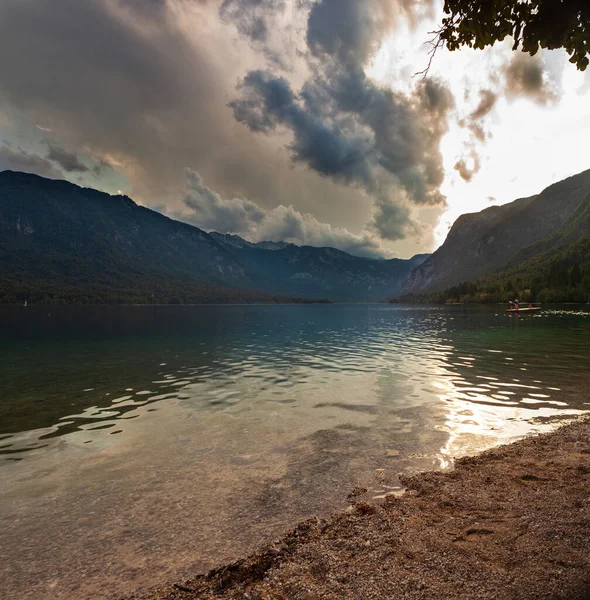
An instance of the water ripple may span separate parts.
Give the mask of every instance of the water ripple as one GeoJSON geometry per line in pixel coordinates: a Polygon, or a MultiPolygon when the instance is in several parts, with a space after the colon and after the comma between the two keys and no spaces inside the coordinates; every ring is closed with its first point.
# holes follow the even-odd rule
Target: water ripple
{"type": "Polygon", "coordinates": [[[322,314],[326,321],[304,319],[305,309],[300,309],[285,322],[279,312],[255,313],[258,320],[241,320],[201,340],[203,322],[182,336],[178,330],[148,343],[142,343],[149,331],[131,341],[124,337],[90,350],[87,341],[70,340],[67,354],[60,363],[60,343],[47,342],[36,350],[39,378],[20,378],[19,363],[30,373],[30,346],[17,348],[4,370],[4,381],[13,382],[3,396],[12,398],[14,425],[0,433],[0,455],[12,460],[41,447],[40,443],[81,431],[89,436],[83,442],[91,442],[117,425],[153,412],[156,404],[175,403],[194,411],[263,412],[265,405],[306,408],[310,416],[317,410],[376,415],[380,405],[405,407],[438,403],[502,408],[515,407],[533,414],[541,410],[583,408],[571,405],[564,382],[572,381],[572,364],[580,376],[590,374],[590,339],[586,311],[551,311],[538,320],[515,321],[495,312],[464,312],[438,308],[373,306],[368,308],[334,307],[322,314]],[[51,423],[29,429],[21,423],[42,421],[35,408],[52,394],[61,400],[53,413],[46,407],[51,423]],[[125,373],[132,355],[138,362],[131,375],[125,373]],[[82,410],[69,412],[63,409],[69,399],[82,410]],[[80,344],[75,366],[65,361],[80,344]],[[23,411],[18,420],[14,414],[23,411]]]}

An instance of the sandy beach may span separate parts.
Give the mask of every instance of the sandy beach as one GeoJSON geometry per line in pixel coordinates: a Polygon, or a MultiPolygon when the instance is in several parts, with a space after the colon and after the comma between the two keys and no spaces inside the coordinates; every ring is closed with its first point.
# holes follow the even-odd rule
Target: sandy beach
{"type": "Polygon", "coordinates": [[[427,472],[402,479],[407,491],[400,497],[390,496],[380,506],[367,502],[363,488],[351,490],[349,509],[326,519],[317,518],[303,522],[280,539],[251,556],[188,580],[157,588],[147,595],[131,596],[127,600],[179,600],[224,598],[260,600],[379,599],[385,598],[432,599],[583,599],[590,597],[590,418],[582,418],[547,434],[531,437],[456,461],[453,471],[427,472]]]}

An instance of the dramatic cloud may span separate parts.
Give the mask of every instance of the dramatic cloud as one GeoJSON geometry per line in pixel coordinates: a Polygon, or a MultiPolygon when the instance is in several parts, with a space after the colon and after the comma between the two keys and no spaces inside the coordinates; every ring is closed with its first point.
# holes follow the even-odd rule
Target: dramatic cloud
{"type": "MultiPolygon", "coordinates": [[[[227,104],[240,77],[256,66],[268,65],[268,61],[244,42],[231,36],[233,28],[218,19],[219,3],[175,0],[141,2],[137,0],[56,0],[50,4],[42,0],[0,3],[0,106],[23,116],[43,138],[35,140],[72,150],[92,169],[80,176],[91,177],[96,173],[95,161],[105,158],[129,183],[125,189],[131,196],[148,205],[165,204],[172,210],[181,205],[185,166],[195,168],[225,197],[253,197],[265,208],[280,202],[329,221],[337,204],[336,225],[360,229],[370,214],[370,200],[356,188],[336,184],[313,171],[292,165],[281,139],[255,135],[234,119],[227,104]],[[46,132],[33,125],[41,124],[46,132]]],[[[302,32],[300,41],[286,44],[291,55],[306,43],[302,32]]],[[[299,21],[305,26],[307,9],[297,8],[299,21]]],[[[270,37],[281,38],[284,28],[269,31],[270,37]]],[[[288,3],[291,13],[300,5],[298,1],[288,3]]],[[[87,185],[96,185],[94,178],[87,185]]]]}
{"type": "Polygon", "coordinates": [[[411,1],[395,2],[376,0],[321,0],[312,5],[308,17],[306,38],[309,54],[311,75],[297,92],[285,78],[264,70],[251,70],[240,83],[238,97],[230,103],[236,119],[254,132],[268,134],[287,129],[293,136],[288,148],[293,161],[304,165],[323,176],[363,190],[374,199],[373,215],[366,226],[387,240],[398,240],[414,229],[407,201],[419,205],[444,205],[445,199],[439,190],[444,177],[440,141],[448,127],[448,114],[455,104],[449,88],[432,79],[419,82],[411,94],[398,93],[377,84],[366,76],[364,68],[400,15],[412,15],[430,4],[411,1]]]}
{"type": "Polygon", "coordinates": [[[87,147],[94,156],[112,157],[133,182],[133,193],[147,200],[156,200],[182,186],[184,165],[213,163],[220,150],[232,152],[235,163],[241,155],[245,171],[249,172],[245,141],[227,117],[226,99],[231,87],[231,68],[237,69],[233,81],[237,79],[239,64],[228,58],[237,50],[221,45],[214,27],[205,38],[189,39],[184,27],[205,16],[216,17],[216,8],[200,2],[117,0],[56,0],[50,4],[42,0],[2,3],[0,10],[0,98],[3,105],[12,106],[53,133],[56,146],[71,148],[87,147]],[[215,54],[210,51],[210,45],[217,46],[215,54]]]}
{"type": "Polygon", "coordinates": [[[81,162],[77,155],[67,151],[62,148],[56,146],[50,145],[48,154],[47,155],[47,159],[58,164],[65,172],[86,172],[90,169],[81,162]]]}
{"type": "Polygon", "coordinates": [[[293,133],[293,140],[289,147],[293,159],[332,179],[359,186],[374,197],[376,206],[371,226],[387,240],[403,239],[409,223],[409,211],[398,193],[401,188],[415,204],[443,205],[445,200],[439,190],[444,174],[439,146],[442,135],[447,131],[447,114],[454,104],[451,93],[442,85],[432,80],[420,82],[413,95],[407,96],[379,87],[367,78],[362,71],[329,71],[307,82],[297,96],[286,80],[261,71],[250,72],[240,86],[241,97],[231,103],[236,119],[248,125],[252,131],[268,133],[283,125],[293,133]]]}
{"type": "MultiPolygon", "coordinates": [[[[444,175],[439,147],[452,101],[449,90],[433,81],[419,83],[411,95],[396,93],[376,84],[364,74],[366,62],[400,19],[415,18],[430,7],[430,2],[377,0],[355,1],[224,0],[220,3],[171,0],[91,0],[87,2],[30,0],[5,4],[0,9],[0,99],[43,127],[51,144],[49,158],[68,173],[95,176],[107,171],[103,157],[130,180],[130,194],[148,204],[165,204],[174,211],[173,200],[182,196],[183,167],[195,167],[224,197],[255,198],[261,211],[291,205],[299,215],[313,215],[318,223],[334,220],[333,229],[399,240],[417,231],[408,203],[445,206],[439,187],[444,175]],[[283,55],[269,64],[278,69],[299,52],[299,72],[268,73],[269,56],[285,49],[283,55]],[[249,43],[227,43],[227,24],[235,28],[249,43]],[[235,81],[245,74],[240,96],[228,107],[235,81]],[[285,145],[285,131],[293,137],[285,145]],[[194,30],[206,21],[207,29],[194,30]]],[[[251,205],[243,205],[248,223],[254,222],[251,205]]],[[[225,218],[242,218],[235,204],[225,218]]]]}
{"type": "Polygon", "coordinates": [[[515,53],[510,62],[505,69],[505,90],[507,98],[514,98],[522,96],[529,98],[539,104],[544,105],[553,102],[557,99],[557,95],[546,80],[542,63],[538,57],[532,57],[524,53],[515,53]]]}
{"type": "Polygon", "coordinates": [[[37,0],[24,3],[12,2],[3,5],[0,23],[0,84],[3,96],[16,105],[39,117],[38,122],[47,123],[50,129],[59,130],[104,149],[140,158],[149,158],[150,152],[162,153],[156,147],[163,142],[169,126],[162,118],[164,111],[173,107],[180,108],[181,94],[196,92],[189,86],[184,86],[186,74],[181,61],[191,62],[192,54],[183,39],[165,19],[159,28],[146,28],[155,11],[161,18],[162,5],[156,2],[119,2],[59,0],[50,4],[37,0]],[[8,56],[19,56],[18,62],[8,56]]]}
{"type": "Polygon", "coordinates": [[[208,231],[213,230],[223,233],[231,232],[252,235],[258,228],[265,216],[264,212],[258,205],[248,200],[236,199],[224,200],[215,192],[204,185],[202,178],[198,172],[187,169],[187,193],[184,200],[185,205],[194,211],[192,221],[208,231]]]}
{"type": "Polygon", "coordinates": [[[306,163],[310,167],[322,174],[348,182],[359,181],[369,188],[371,183],[370,165],[374,151],[373,144],[368,134],[359,127],[350,126],[345,122],[325,122],[314,110],[306,111],[285,79],[273,77],[269,72],[253,71],[248,74],[241,85],[242,98],[231,103],[236,119],[248,125],[255,132],[268,132],[280,125],[288,127],[294,132],[294,140],[290,147],[294,160],[306,163]]]}
{"type": "MultiPolygon", "coordinates": [[[[404,188],[412,201],[421,204],[444,204],[444,198],[439,191],[444,175],[439,147],[441,138],[448,129],[448,111],[454,106],[454,100],[449,88],[432,79],[420,82],[409,96],[377,85],[366,76],[364,69],[383,41],[401,18],[413,21],[432,11],[432,2],[415,0],[368,0],[362,3],[355,0],[322,0],[312,5],[308,18],[307,45],[315,60],[315,75],[302,89],[306,112],[320,119],[343,139],[351,139],[355,156],[362,155],[371,163],[372,171],[368,187],[361,179],[369,193],[376,194],[375,178],[383,179],[374,167],[378,165],[394,178],[388,187],[395,196],[396,183],[404,188]]],[[[381,198],[377,201],[383,203],[383,182],[378,192],[381,198]]]]}
{"type": "Polygon", "coordinates": [[[386,199],[378,199],[375,203],[373,216],[367,225],[367,230],[374,232],[381,238],[387,240],[394,240],[403,239],[411,233],[419,234],[419,226],[411,219],[409,207],[402,202],[392,201],[391,197],[386,199]]]}
{"type": "Polygon", "coordinates": [[[289,147],[295,160],[305,163],[320,174],[350,183],[357,183],[373,194],[378,189],[376,168],[380,167],[396,178],[409,194],[411,199],[418,203],[436,204],[445,201],[437,190],[443,178],[442,159],[439,148],[440,139],[447,129],[446,113],[453,105],[452,95],[444,86],[431,80],[420,83],[413,96],[407,96],[379,87],[365,77],[363,71],[331,73],[332,79],[318,77],[307,82],[299,96],[295,94],[286,80],[261,71],[254,71],[249,73],[240,85],[241,97],[231,103],[236,119],[246,124],[254,131],[267,133],[280,125],[290,128],[295,138],[289,147]]]}
{"type": "MultiPolygon", "coordinates": [[[[389,253],[381,245],[378,237],[367,231],[358,236],[345,229],[322,223],[309,214],[303,214],[292,207],[282,205],[266,210],[250,200],[244,199],[224,199],[217,193],[205,185],[201,176],[198,172],[186,169],[186,191],[184,203],[192,212],[174,215],[207,231],[237,234],[250,241],[285,241],[301,245],[326,246],[334,247],[358,256],[381,257],[389,253]]],[[[396,224],[408,216],[398,219],[398,215],[393,215],[396,224]]]]}
{"type": "Polygon", "coordinates": [[[123,189],[144,205],[165,205],[169,214],[185,210],[185,166],[195,170],[218,195],[191,208],[194,219],[234,228],[244,219],[243,231],[296,232],[300,243],[339,238],[339,247],[367,242],[369,248],[393,249],[403,255],[430,248],[432,230],[446,206],[441,189],[449,190],[460,177],[444,177],[453,167],[467,180],[484,161],[470,156],[484,143],[491,143],[491,116],[496,105],[503,120],[506,103],[495,104],[495,95],[525,95],[543,106],[559,78],[560,61],[544,55],[523,66],[520,56],[504,67],[507,48],[490,49],[491,61],[480,70],[460,68],[465,52],[441,54],[440,74],[459,95],[465,88],[483,91],[456,107],[447,83],[410,78],[422,66],[428,19],[438,18],[441,4],[432,0],[114,0],[11,0],[0,4],[0,153],[3,164],[110,190],[123,189]],[[450,162],[442,161],[441,143],[452,152],[450,162]],[[457,111],[464,115],[463,129],[456,128],[457,111]],[[538,80],[539,63],[547,70],[538,80]],[[496,71],[497,81],[490,80],[490,70],[496,71]]]}
{"type": "Polygon", "coordinates": [[[0,147],[0,171],[7,170],[20,171],[32,173],[54,179],[61,178],[62,174],[50,161],[35,154],[27,152],[21,149],[14,149],[5,144],[0,147]]]}
{"type": "Polygon", "coordinates": [[[398,19],[404,18],[414,22],[421,16],[431,13],[433,2],[418,0],[320,0],[312,5],[308,18],[307,39],[308,48],[314,56],[325,59],[326,56],[337,61],[347,68],[355,69],[365,66],[368,60],[379,48],[384,38],[394,27],[398,19]]]}

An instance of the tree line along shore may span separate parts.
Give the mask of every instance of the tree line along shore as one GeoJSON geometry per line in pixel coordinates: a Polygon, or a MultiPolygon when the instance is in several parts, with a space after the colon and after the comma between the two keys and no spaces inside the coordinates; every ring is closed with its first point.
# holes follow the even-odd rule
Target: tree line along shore
{"type": "Polygon", "coordinates": [[[391,301],[403,303],[433,303],[437,304],[454,303],[502,303],[517,297],[525,304],[530,302],[551,303],[583,303],[590,302],[590,240],[584,240],[556,254],[552,253],[550,257],[537,257],[518,266],[501,271],[473,281],[465,281],[442,290],[428,293],[403,295],[391,301]]]}

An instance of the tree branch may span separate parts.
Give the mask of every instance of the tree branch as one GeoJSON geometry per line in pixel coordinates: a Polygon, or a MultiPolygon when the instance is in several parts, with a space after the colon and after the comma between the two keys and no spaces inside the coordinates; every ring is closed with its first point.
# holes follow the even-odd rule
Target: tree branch
{"type": "Polygon", "coordinates": [[[424,45],[429,44],[431,48],[428,53],[429,58],[427,67],[424,70],[414,73],[413,77],[420,75],[422,75],[424,80],[426,78],[430,69],[433,60],[438,48],[445,44],[442,38],[443,29],[442,27],[438,30],[429,32],[429,35],[434,35],[431,39],[425,42],[424,45]]]}

